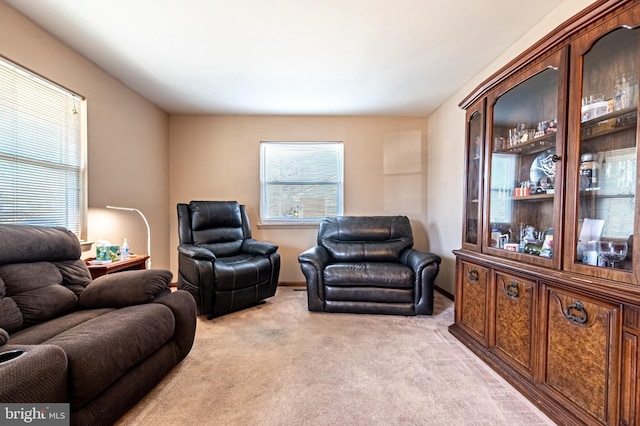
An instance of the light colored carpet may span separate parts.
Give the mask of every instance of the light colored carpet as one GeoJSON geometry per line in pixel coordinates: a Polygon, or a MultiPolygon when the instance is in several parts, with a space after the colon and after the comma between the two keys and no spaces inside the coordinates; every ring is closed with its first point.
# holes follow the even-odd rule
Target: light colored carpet
{"type": "Polygon", "coordinates": [[[143,400],[120,420],[119,425],[249,425],[253,426],[326,425],[554,425],[548,418],[451,335],[446,328],[453,322],[453,303],[436,292],[435,315],[415,317],[316,313],[307,311],[306,292],[292,287],[280,287],[276,295],[265,304],[211,320],[199,318],[194,346],[188,357],[179,365],[143,400]]]}

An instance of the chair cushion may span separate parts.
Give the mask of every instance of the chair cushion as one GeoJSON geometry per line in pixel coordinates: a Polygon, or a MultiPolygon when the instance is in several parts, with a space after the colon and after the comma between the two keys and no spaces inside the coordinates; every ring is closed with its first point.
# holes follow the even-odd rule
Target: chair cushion
{"type": "Polygon", "coordinates": [[[413,305],[414,301],[414,293],[412,289],[389,288],[357,286],[345,287],[347,286],[325,286],[325,298],[326,302],[351,302],[353,305],[361,303],[392,304],[406,304],[413,305]]]}
{"type": "Polygon", "coordinates": [[[191,212],[191,217],[193,244],[208,249],[216,255],[222,257],[233,256],[240,253],[244,237],[242,225],[242,217],[239,203],[230,201],[192,201],[189,205],[191,212]]]}
{"type": "Polygon", "coordinates": [[[412,231],[409,219],[404,216],[339,216],[322,219],[318,232],[318,245],[322,246],[327,250],[334,261],[341,262],[360,262],[365,261],[388,262],[396,262],[400,260],[401,253],[405,250],[412,247],[413,243],[412,231]]]}
{"type": "Polygon", "coordinates": [[[192,231],[198,231],[213,228],[237,228],[242,226],[242,222],[240,212],[240,206],[238,202],[230,201],[191,201],[189,204],[191,215],[192,231]]]}
{"type": "Polygon", "coordinates": [[[244,254],[236,256],[217,259],[214,263],[216,283],[217,281],[216,291],[227,291],[256,286],[256,284],[269,281],[271,277],[272,267],[268,258],[261,256],[254,256],[244,254]]]}
{"type": "Polygon", "coordinates": [[[415,277],[413,271],[405,265],[397,263],[373,262],[359,262],[357,263],[339,263],[328,265],[323,272],[323,276],[325,285],[338,286],[363,286],[393,288],[413,289],[415,277]]]}

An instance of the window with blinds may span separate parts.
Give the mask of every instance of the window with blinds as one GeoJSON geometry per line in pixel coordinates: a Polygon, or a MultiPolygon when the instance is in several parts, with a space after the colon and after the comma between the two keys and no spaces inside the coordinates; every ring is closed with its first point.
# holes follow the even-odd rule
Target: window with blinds
{"type": "Polygon", "coordinates": [[[294,224],[317,223],[322,217],[343,215],[343,144],[339,142],[261,142],[261,221],[265,224],[294,224]]]}
{"type": "Polygon", "coordinates": [[[0,223],[67,227],[82,240],[86,233],[86,150],[84,132],[85,103],[83,98],[5,59],[0,57],[0,223]]]}

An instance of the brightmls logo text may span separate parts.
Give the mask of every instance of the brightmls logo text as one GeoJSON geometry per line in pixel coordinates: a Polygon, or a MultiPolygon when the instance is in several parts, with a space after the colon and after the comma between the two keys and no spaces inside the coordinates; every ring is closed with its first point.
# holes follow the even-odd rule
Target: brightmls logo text
{"type": "Polygon", "coordinates": [[[68,403],[60,403],[58,404],[0,404],[0,423],[3,425],[38,425],[47,426],[51,425],[60,426],[70,426],[70,408],[68,403]]]}

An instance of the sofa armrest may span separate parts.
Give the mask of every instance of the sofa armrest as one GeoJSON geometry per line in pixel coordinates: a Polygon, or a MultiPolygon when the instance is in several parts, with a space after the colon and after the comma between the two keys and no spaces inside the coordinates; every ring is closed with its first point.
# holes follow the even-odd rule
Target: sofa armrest
{"type": "Polygon", "coordinates": [[[441,259],[438,255],[413,249],[406,249],[401,255],[401,262],[405,265],[409,267],[416,273],[420,273],[421,270],[428,265],[434,263],[438,265],[441,263],[441,259]]]}
{"type": "Polygon", "coordinates": [[[435,278],[438,274],[441,261],[439,256],[432,253],[424,252],[413,249],[408,249],[402,253],[401,258],[402,263],[413,269],[415,276],[414,310],[416,315],[431,315],[433,311],[435,278]]]}
{"type": "Polygon", "coordinates": [[[329,252],[323,247],[319,246],[315,246],[301,253],[298,258],[301,268],[306,280],[308,304],[308,310],[313,311],[324,311],[324,290],[323,271],[330,260],[329,252]]]}
{"type": "Polygon", "coordinates": [[[303,264],[309,264],[319,271],[323,270],[330,260],[330,257],[328,251],[324,247],[320,246],[315,246],[305,251],[299,255],[298,259],[299,263],[303,264]]]}
{"type": "Polygon", "coordinates": [[[175,319],[175,329],[173,338],[176,343],[176,354],[178,361],[184,359],[191,349],[194,341],[197,316],[197,309],[195,300],[191,294],[184,290],[178,290],[154,302],[162,304],[170,308],[174,315],[175,319]]]}
{"type": "Polygon", "coordinates": [[[278,248],[278,246],[272,243],[263,241],[259,241],[254,239],[247,239],[243,241],[242,247],[242,251],[249,254],[258,255],[269,255],[276,252],[278,248]]]}
{"type": "Polygon", "coordinates": [[[0,391],[0,401],[4,403],[59,403],[68,402],[67,390],[68,386],[68,362],[67,357],[63,349],[57,346],[44,344],[40,345],[9,345],[0,346],[0,391]]]}
{"type": "Polygon", "coordinates": [[[189,244],[182,244],[178,246],[178,252],[190,258],[202,260],[210,260],[212,261],[216,259],[216,256],[209,250],[204,248],[189,244]]]}
{"type": "Polygon", "coordinates": [[[79,302],[80,306],[90,309],[103,308],[117,308],[146,303],[170,293],[169,286],[173,275],[169,270],[153,269],[149,270],[142,270],[126,271],[100,276],[87,285],[80,295],[79,302]]]}

